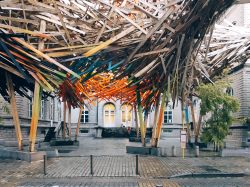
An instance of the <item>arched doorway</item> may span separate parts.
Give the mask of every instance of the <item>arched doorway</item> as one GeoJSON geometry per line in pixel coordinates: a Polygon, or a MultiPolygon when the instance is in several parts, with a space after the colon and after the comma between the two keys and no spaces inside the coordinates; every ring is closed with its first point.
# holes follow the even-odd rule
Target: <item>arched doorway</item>
{"type": "Polygon", "coordinates": [[[122,125],[127,127],[131,127],[132,125],[132,109],[133,109],[132,105],[125,103],[121,106],[121,110],[122,114],[121,112],[122,121],[122,125]]]}
{"type": "Polygon", "coordinates": [[[115,125],[115,105],[111,103],[108,103],[104,105],[104,126],[107,127],[114,127],[115,125]]]}

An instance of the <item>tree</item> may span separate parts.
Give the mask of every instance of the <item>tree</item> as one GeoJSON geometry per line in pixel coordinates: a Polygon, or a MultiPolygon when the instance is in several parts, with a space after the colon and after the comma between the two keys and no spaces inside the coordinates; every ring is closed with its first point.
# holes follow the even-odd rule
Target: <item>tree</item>
{"type": "Polygon", "coordinates": [[[230,83],[228,81],[224,81],[220,80],[215,82],[214,84],[210,83],[211,84],[203,84],[198,87],[197,92],[201,100],[200,109],[200,115],[203,116],[207,114],[211,116],[205,123],[203,130],[201,139],[207,143],[213,143],[216,150],[218,150],[223,146],[223,141],[226,137],[228,135],[229,129],[232,123],[233,118],[230,113],[238,111],[239,107],[239,103],[237,99],[229,95],[225,92],[228,87],[230,87],[230,83]]]}

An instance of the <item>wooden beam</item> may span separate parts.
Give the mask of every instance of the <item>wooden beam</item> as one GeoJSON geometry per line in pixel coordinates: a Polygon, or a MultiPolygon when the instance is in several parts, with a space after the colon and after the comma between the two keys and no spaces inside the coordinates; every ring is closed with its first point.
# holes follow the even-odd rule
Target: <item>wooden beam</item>
{"type": "Polygon", "coordinates": [[[75,141],[77,141],[77,139],[79,132],[81,120],[82,112],[83,112],[83,108],[81,106],[80,109],[79,113],[77,126],[75,134],[75,141]]]}
{"type": "Polygon", "coordinates": [[[41,88],[38,82],[36,80],[35,85],[34,94],[33,98],[32,111],[32,116],[30,130],[30,139],[29,137],[30,143],[30,149],[29,147],[30,152],[34,152],[35,150],[35,145],[36,137],[38,122],[39,114],[40,110],[41,98],[42,93],[41,88]]]}
{"type": "Polygon", "coordinates": [[[65,100],[64,103],[63,111],[64,109],[63,114],[63,139],[67,138],[66,137],[66,114],[67,104],[65,100]]]}
{"type": "Polygon", "coordinates": [[[236,3],[237,4],[245,4],[250,3],[250,0],[237,0],[236,3]]]}
{"type": "Polygon", "coordinates": [[[141,141],[143,146],[146,146],[145,137],[144,124],[143,115],[141,103],[141,98],[139,88],[136,92],[137,101],[138,105],[138,113],[140,126],[141,134],[141,141]]]}
{"type": "Polygon", "coordinates": [[[159,95],[156,101],[154,117],[153,125],[152,134],[151,142],[151,146],[154,147],[156,146],[156,142],[155,140],[156,138],[157,124],[159,114],[160,102],[160,95],[159,95]]]}
{"type": "Polygon", "coordinates": [[[166,107],[167,99],[167,92],[168,91],[164,90],[164,93],[163,93],[161,105],[158,119],[156,131],[155,146],[158,147],[159,143],[159,141],[161,133],[162,125],[164,117],[164,112],[166,107]]]}
{"type": "Polygon", "coordinates": [[[135,120],[136,130],[136,137],[139,138],[139,128],[138,115],[137,108],[135,104],[134,109],[135,120]]]}
{"type": "MultiPolygon", "coordinates": [[[[35,86],[33,98],[32,111],[32,116],[30,130],[30,149],[29,147],[30,152],[34,152],[35,150],[35,146],[37,129],[39,116],[40,108],[41,101],[42,91],[40,84],[36,81],[35,82],[35,86]]],[[[44,33],[46,29],[46,22],[42,20],[40,23],[40,32],[44,33]]],[[[44,41],[42,40],[39,41],[38,50],[42,50],[44,47],[44,41]]]]}
{"type": "Polygon", "coordinates": [[[71,121],[71,106],[72,105],[68,104],[68,122],[69,136],[69,140],[71,140],[72,134],[71,121]]]}
{"type": "Polygon", "coordinates": [[[11,109],[13,117],[13,121],[15,129],[17,139],[18,143],[18,149],[21,150],[23,149],[22,139],[22,135],[21,131],[19,118],[16,104],[16,100],[14,90],[13,84],[12,80],[11,75],[9,75],[6,71],[6,80],[9,94],[11,106],[11,109]]]}

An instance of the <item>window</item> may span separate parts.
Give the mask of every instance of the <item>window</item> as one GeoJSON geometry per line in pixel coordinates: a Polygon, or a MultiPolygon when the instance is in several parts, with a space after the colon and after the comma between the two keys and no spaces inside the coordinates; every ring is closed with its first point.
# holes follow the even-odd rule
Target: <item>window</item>
{"type": "Polygon", "coordinates": [[[40,119],[44,119],[45,117],[45,101],[43,98],[41,101],[40,113],[39,117],[40,115],[40,119]]]}
{"type": "Polygon", "coordinates": [[[110,104],[105,104],[104,107],[104,124],[108,124],[111,125],[112,123],[112,126],[115,122],[115,106],[113,104],[109,103],[110,104]]]}
{"type": "Polygon", "coordinates": [[[50,107],[49,118],[50,120],[54,120],[54,99],[52,98],[50,98],[50,107]]]}
{"type": "Polygon", "coordinates": [[[233,88],[229,87],[230,88],[227,88],[226,92],[229,96],[233,96],[234,94],[234,92],[233,88]]]}
{"type": "Polygon", "coordinates": [[[132,106],[128,104],[123,104],[121,108],[122,114],[122,122],[125,123],[127,122],[130,123],[132,122],[132,106]]]}
{"type": "Polygon", "coordinates": [[[89,133],[89,130],[87,129],[82,129],[81,128],[80,133],[89,133]]]}
{"type": "Polygon", "coordinates": [[[164,112],[164,123],[173,123],[173,113],[172,108],[169,104],[166,108],[166,110],[164,112]]]}
{"type": "Polygon", "coordinates": [[[61,104],[60,100],[57,101],[57,105],[58,119],[56,120],[61,121],[61,104]]]}
{"type": "Polygon", "coordinates": [[[84,106],[84,110],[82,112],[81,119],[81,123],[88,123],[89,121],[89,110],[88,112],[87,107],[84,106]]]}
{"type": "MultiPolygon", "coordinates": [[[[32,116],[32,101],[30,100],[28,100],[28,117],[31,118],[32,116]]],[[[33,98],[32,99],[33,101],[33,98]]]]}

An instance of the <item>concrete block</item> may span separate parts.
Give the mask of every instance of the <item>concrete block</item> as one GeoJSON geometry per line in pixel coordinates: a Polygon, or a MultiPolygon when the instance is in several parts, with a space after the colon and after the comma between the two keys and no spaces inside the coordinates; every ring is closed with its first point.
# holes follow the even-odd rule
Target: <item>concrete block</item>
{"type": "Polygon", "coordinates": [[[0,148],[0,158],[10,159],[17,160],[22,160],[30,162],[39,160],[43,160],[43,155],[46,155],[46,152],[42,151],[38,152],[29,152],[13,150],[6,148],[0,148]]]}
{"type": "Polygon", "coordinates": [[[58,149],[53,148],[49,147],[42,147],[37,149],[38,151],[42,151],[46,152],[47,157],[49,158],[54,157],[58,157],[59,156],[58,149]]]}
{"type": "Polygon", "coordinates": [[[250,157],[250,149],[248,148],[246,149],[223,149],[221,152],[221,156],[224,157],[250,157]]]}
{"type": "Polygon", "coordinates": [[[146,147],[130,146],[126,146],[126,149],[127,153],[134,154],[148,155],[159,156],[160,156],[160,148],[150,147],[146,147]]]}
{"type": "Polygon", "coordinates": [[[158,148],[154,147],[150,147],[150,151],[151,155],[156,156],[160,156],[161,154],[161,148],[157,147],[158,148]]]}
{"type": "Polygon", "coordinates": [[[151,150],[149,149],[152,149],[148,147],[144,147],[130,146],[126,146],[126,149],[127,153],[134,154],[138,154],[147,155],[151,154],[151,150]]]}
{"type": "Polygon", "coordinates": [[[79,141],[65,140],[51,140],[50,142],[50,146],[79,146],[79,141]]]}

